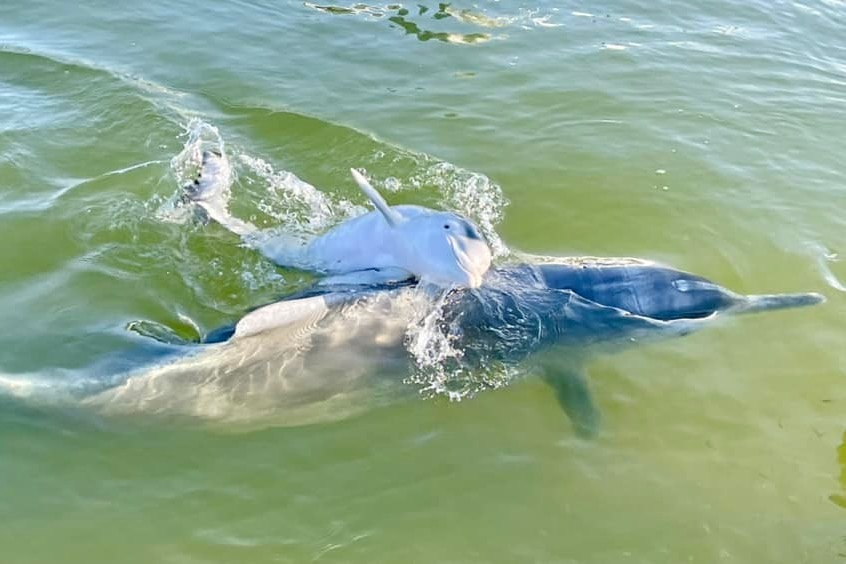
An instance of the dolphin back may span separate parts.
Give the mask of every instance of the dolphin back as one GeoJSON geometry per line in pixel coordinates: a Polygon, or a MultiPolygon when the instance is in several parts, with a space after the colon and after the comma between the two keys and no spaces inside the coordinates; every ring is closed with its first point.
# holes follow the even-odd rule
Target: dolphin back
{"type": "Polygon", "coordinates": [[[620,263],[607,262],[564,264],[542,264],[537,267],[544,283],[551,288],[571,290],[583,298],[605,306],[616,308],[637,315],[663,321],[672,321],[682,319],[700,319],[743,302],[743,298],[702,277],[659,265],[637,261],[627,262],[621,259],[620,263]]]}
{"type": "Polygon", "coordinates": [[[602,305],[619,309],[637,315],[663,321],[672,321],[686,319],[703,319],[719,312],[750,313],[815,305],[825,300],[823,296],[813,293],[744,296],[731,291],[703,277],[657,264],[631,259],[616,259],[581,260],[559,264],[538,264],[538,272],[544,283],[550,288],[570,290],[586,299],[602,305]]]}

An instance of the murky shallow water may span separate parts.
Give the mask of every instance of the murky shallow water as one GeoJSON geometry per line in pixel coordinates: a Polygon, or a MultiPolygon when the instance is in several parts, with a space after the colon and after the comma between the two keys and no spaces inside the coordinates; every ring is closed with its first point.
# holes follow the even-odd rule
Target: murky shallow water
{"type": "Polygon", "coordinates": [[[206,3],[185,7],[96,2],[80,8],[44,0],[0,6],[0,370],[7,375],[84,369],[103,357],[129,353],[139,342],[125,327],[132,320],[154,320],[186,335],[230,322],[244,311],[310,282],[303,273],[274,268],[221,230],[173,220],[166,213],[179,184],[179,156],[197,119],[217,129],[239,164],[234,208],[259,224],[319,231],[364,206],[346,171],[365,166],[395,202],[445,206],[485,219],[512,252],[637,256],[668,262],[744,292],[821,290],[830,300],[819,308],[730,320],[696,335],[602,357],[589,366],[594,394],[605,420],[596,441],[577,440],[544,384],[532,379],[464,401],[404,401],[338,422],[290,428],[197,425],[154,416],[113,417],[83,408],[0,398],[0,556],[8,562],[521,561],[592,562],[837,562],[845,557],[844,411],[843,281],[846,192],[842,187],[846,6],[839,2],[592,4],[566,2],[325,6],[308,3],[206,3]]]}

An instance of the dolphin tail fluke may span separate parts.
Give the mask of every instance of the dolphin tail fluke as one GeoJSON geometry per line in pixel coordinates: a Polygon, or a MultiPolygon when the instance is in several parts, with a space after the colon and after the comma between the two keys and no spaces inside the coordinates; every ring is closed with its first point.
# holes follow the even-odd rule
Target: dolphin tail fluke
{"type": "Polygon", "coordinates": [[[824,302],[826,298],[822,295],[817,293],[798,293],[795,294],[753,295],[746,296],[738,305],[734,311],[738,313],[753,313],[776,310],[811,306],[824,302]]]}
{"type": "Polygon", "coordinates": [[[257,232],[257,228],[248,222],[243,221],[230,215],[228,208],[231,185],[233,181],[233,175],[231,166],[227,158],[222,151],[215,149],[203,150],[201,166],[194,180],[183,188],[183,201],[194,203],[205,212],[207,218],[214,221],[233,233],[243,238],[248,237],[257,232]]]}
{"type": "Polygon", "coordinates": [[[586,374],[581,366],[569,366],[563,367],[558,365],[544,364],[542,374],[543,380],[553,388],[557,401],[570,420],[574,431],[579,438],[586,439],[593,439],[600,433],[601,415],[593,400],[589,387],[588,379],[586,374]]]}

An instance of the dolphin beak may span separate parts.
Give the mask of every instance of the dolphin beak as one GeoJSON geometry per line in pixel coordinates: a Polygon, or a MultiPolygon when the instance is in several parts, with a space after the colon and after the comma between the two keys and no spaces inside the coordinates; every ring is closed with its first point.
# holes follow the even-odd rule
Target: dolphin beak
{"type": "Polygon", "coordinates": [[[477,288],[481,286],[484,275],[490,267],[491,263],[491,252],[486,242],[481,239],[472,239],[465,237],[458,238],[450,238],[450,245],[455,255],[459,268],[462,272],[464,280],[464,285],[470,288],[477,288]]]}

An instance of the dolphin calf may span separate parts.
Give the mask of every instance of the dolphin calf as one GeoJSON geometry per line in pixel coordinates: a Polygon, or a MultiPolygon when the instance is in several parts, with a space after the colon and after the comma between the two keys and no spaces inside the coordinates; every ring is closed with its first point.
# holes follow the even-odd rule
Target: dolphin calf
{"type": "Polygon", "coordinates": [[[359,188],[375,206],[375,210],[343,222],[302,248],[295,247],[284,237],[260,241],[255,235],[259,231],[255,226],[231,216],[227,210],[232,178],[231,166],[223,153],[217,150],[205,150],[202,155],[202,163],[197,178],[184,189],[184,201],[194,203],[206,212],[207,216],[243,239],[277,264],[315,271],[330,276],[325,283],[370,284],[411,279],[440,286],[478,287],[491,264],[491,251],[478,229],[470,220],[452,212],[438,211],[415,205],[389,206],[361,173],[353,169],[351,173],[359,188]]]}
{"type": "MultiPolygon", "coordinates": [[[[724,316],[814,305],[825,299],[814,293],[750,296],[738,295],[704,278],[658,264],[634,259],[603,259],[582,257],[491,268],[478,289],[452,289],[434,297],[413,283],[324,287],[320,286],[254,310],[233,325],[208,334],[202,343],[183,347],[154,366],[138,371],[117,385],[83,400],[112,413],[155,412],[234,422],[292,425],[343,418],[376,406],[415,396],[419,388],[407,380],[421,365],[420,353],[438,353],[436,368],[471,378],[488,369],[505,374],[512,368],[541,376],[551,387],[578,435],[592,438],[599,430],[600,413],[592,401],[584,367],[594,355],[641,342],[689,334],[724,316]]],[[[494,387],[507,381],[482,382],[481,387],[494,387]]]]}

